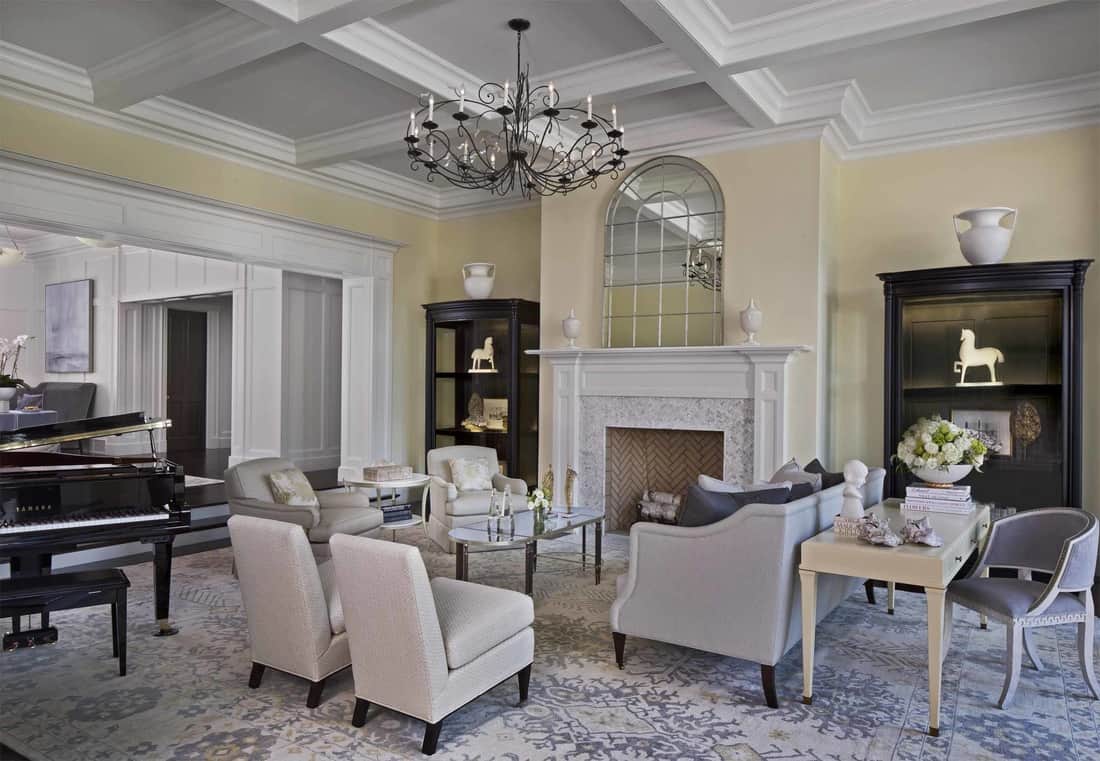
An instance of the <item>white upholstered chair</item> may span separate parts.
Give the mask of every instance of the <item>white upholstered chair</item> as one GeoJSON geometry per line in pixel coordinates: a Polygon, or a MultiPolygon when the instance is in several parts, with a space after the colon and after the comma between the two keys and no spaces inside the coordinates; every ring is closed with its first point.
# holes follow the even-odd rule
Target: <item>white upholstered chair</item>
{"type": "Polygon", "coordinates": [[[310,681],[307,708],[318,706],[326,678],[350,665],[351,658],[342,609],[336,590],[334,570],[331,559],[318,565],[303,531],[296,524],[235,514],[228,522],[237,573],[248,622],[252,667],[248,687],[259,688],[266,666],[310,681]]]}
{"type": "MultiPolygon", "coordinates": [[[[801,637],[801,587],[797,571],[800,543],[831,527],[842,505],[844,483],[786,504],[748,504],[728,517],[708,525],[688,527],[636,522],[630,530],[629,571],[618,578],[618,597],[611,607],[610,620],[618,665],[622,669],[627,634],[760,663],[765,698],[769,707],[778,707],[775,685],[775,666],[801,637]]],[[[862,580],[824,574],[819,577],[817,621],[822,619],[861,585],[862,580]]],[[[866,508],[881,501],[885,470],[871,468],[863,490],[866,508]]]]}
{"type": "Polygon", "coordinates": [[[331,540],[338,587],[343,600],[352,657],[356,701],[352,721],[354,727],[364,726],[370,702],[427,723],[422,749],[426,755],[434,753],[444,718],[511,676],[518,676],[521,703],[526,700],[534,651],[533,602],[521,593],[445,578],[429,579],[417,548],[385,541],[341,535],[331,540]]]}
{"type": "Polygon", "coordinates": [[[529,509],[525,499],[527,491],[526,483],[522,479],[509,478],[499,473],[497,451],[489,447],[466,446],[452,446],[432,450],[427,453],[427,472],[432,478],[430,485],[430,515],[428,519],[428,533],[432,540],[441,548],[448,552],[454,553],[454,544],[448,535],[453,528],[482,521],[488,514],[491,491],[461,491],[455,485],[450,466],[450,460],[484,460],[493,474],[492,485],[498,492],[511,491],[510,505],[517,512],[529,509]]]}
{"type": "Polygon", "coordinates": [[[381,536],[383,517],[381,510],[371,506],[368,495],[354,492],[333,491],[317,493],[318,506],[288,505],[276,502],[270,487],[269,477],[273,472],[298,469],[293,463],[281,458],[259,458],[240,463],[227,469],[224,476],[229,512],[234,515],[247,515],[292,523],[302,527],[317,556],[326,558],[328,554],[328,542],[332,535],[339,533],[373,536],[381,536]]]}

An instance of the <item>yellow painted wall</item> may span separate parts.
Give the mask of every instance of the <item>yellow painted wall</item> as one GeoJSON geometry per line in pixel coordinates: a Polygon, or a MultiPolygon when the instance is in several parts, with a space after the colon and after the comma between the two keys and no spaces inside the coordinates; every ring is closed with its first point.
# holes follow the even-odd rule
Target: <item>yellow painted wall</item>
{"type": "Polygon", "coordinates": [[[538,204],[512,210],[441,221],[438,225],[436,268],[431,274],[430,290],[435,301],[466,298],[462,286],[462,268],[464,264],[474,262],[490,262],[496,265],[493,297],[539,300],[540,221],[541,211],[538,204]]]}
{"type": "Polygon", "coordinates": [[[538,208],[528,208],[443,222],[381,206],[350,195],[324,189],[154,139],[139,136],[0,97],[0,148],[188,193],[398,241],[404,244],[394,259],[394,457],[413,464],[423,462],[424,358],[424,321],[422,303],[463,297],[460,269],[465,260],[504,262],[495,296],[538,297],[538,208]],[[484,235],[485,230],[500,230],[500,235],[484,235]]]}
{"type": "MultiPolygon", "coordinates": [[[[753,297],[765,315],[761,341],[779,344],[805,344],[815,347],[815,352],[792,359],[790,387],[791,417],[789,448],[792,454],[808,460],[818,455],[819,429],[824,431],[824,422],[818,414],[817,379],[819,370],[816,349],[820,316],[819,221],[821,155],[818,141],[801,142],[705,156],[698,160],[718,178],[726,200],[726,235],[724,259],[724,328],[726,344],[743,340],[738,314],[753,297]]],[[[616,184],[604,181],[596,190],[583,190],[542,201],[541,315],[543,347],[562,346],[561,321],[573,307],[582,322],[581,346],[601,346],[602,277],[605,212],[616,184]]],[[[548,382],[540,387],[540,460],[544,468],[550,456],[552,397],[548,382]]],[[[543,379],[550,377],[544,363],[543,379]]]]}
{"type": "MultiPolygon", "coordinates": [[[[1100,128],[1092,127],[846,162],[839,166],[837,225],[840,232],[833,289],[829,291],[830,315],[834,345],[831,360],[833,366],[831,432],[835,462],[856,456],[877,463],[882,459],[883,399],[883,300],[879,272],[964,264],[952,225],[952,215],[961,210],[985,206],[1006,206],[1020,209],[1018,225],[1006,262],[1100,257],[1100,128]]],[[[1100,270],[1096,264],[1086,278],[1085,341],[1085,506],[1100,513],[1100,470],[1095,464],[1100,442],[1100,270]]]]}

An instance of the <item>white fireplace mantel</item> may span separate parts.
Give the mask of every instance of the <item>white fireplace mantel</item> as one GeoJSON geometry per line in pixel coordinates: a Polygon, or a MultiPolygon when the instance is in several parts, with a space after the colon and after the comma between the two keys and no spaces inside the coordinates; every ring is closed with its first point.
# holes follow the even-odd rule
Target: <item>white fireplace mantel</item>
{"type": "MultiPolygon", "coordinates": [[[[693,406],[705,406],[709,410],[720,409],[722,400],[752,400],[752,475],[755,480],[769,478],[785,459],[787,442],[786,397],[787,365],[794,354],[811,351],[806,345],[738,345],[697,347],[593,348],[563,348],[532,350],[527,353],[550,361],[553,396],[553,437],[551,461],[557,468],[571,467],[582,474],[581,492],[592,498],[603,491],[604,483],[584,484],[586,472],[591,480],[600,480],[604,464],[581,461],[602,459],[602,443],[581,441],[583,437],[591,438],[592,431],[582,432],[592,421],[582,421],[583,400],[592,397],[636,398],[636,402],[622,405],[626,411],[607,424],[623,427],[679,428],[686,430],[720,430],[724,427],[708,420],[714,413],[694,414],[693,406]],[[706,400],[698,405],[677,405],[674,399],[706,400]],[[657,420],[658,415],[637,410],[670,409],[657,420]],[[668,400],[657,405],[642,403],[642,398],[668,400]]],[[[735,461],[727,456],[725,477],[745,474],[728,472],[735,461]]]]}

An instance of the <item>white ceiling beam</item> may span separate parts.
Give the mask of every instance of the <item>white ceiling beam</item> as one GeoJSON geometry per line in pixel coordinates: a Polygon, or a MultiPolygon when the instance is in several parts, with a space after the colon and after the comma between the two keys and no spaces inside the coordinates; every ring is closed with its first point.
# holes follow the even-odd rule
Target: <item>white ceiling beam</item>
{"type": "Polygon", "coordinates": [[[702,77],[690,67],[673,51],[664,44],[532,77],[537,84],[553,81],[563,101],[583,99],[588,93],[603,100],[625,100],[654,94],[703,81],[702,77]]]}
{"type": "Polygon", "coordinates": [[[679,22],[675,3],[671,7],[657,0],[622,0],[623,4],[641,21],[672,51],[722,98],[733,109],[752,127],[765,127],[774,125],[775,121],[734,78],[721,71],[709,50],[709,46],[695,37],[679,22]]]}
{"type": "Polygon", "coordinates": [[[410,0],[219,0],[227,7],[179,30],[94,67],[89,71],[96,104],[110,109],[121,109],[216,75],[300,43],[313,44],[324,34],[401,5],[410,0]]]}
{"type": "Polygon", "coordinates": [[[649,4],[660,4],[684,31],[704,49],[711,60],[726,73],[743,72],[792,60],[799,60],[862,46],[898,39],[1058,3],[1062,0],[835,0],[796,7],[733,24],[711,0],[648,0],[649,4]]]}
{"type": "Polygon", "coordinates": [[[384,154],[392,153],[405,145],[401,140],[408,123],[407,115],[403,113],[368,121],[296,140],[296,165],[301,168],[310,169],[353,160],[368,160],[384,154]]]}
{"type": "Polygon", "coordinates": [[[294,44],[282,32],[225,8],[177,31],[94,67],[89,71],[96,105],[112,109],[120,109],[215,75],[270,54],[294,44]]]}

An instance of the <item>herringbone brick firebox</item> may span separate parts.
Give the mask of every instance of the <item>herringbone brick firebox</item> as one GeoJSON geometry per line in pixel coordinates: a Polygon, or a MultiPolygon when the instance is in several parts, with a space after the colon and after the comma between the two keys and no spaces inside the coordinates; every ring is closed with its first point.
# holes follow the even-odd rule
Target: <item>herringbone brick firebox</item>
{"type": "Polygon", "coordinates": [[[684,430],[608,427],[606,431],[606,473],[605,504],[608,530],[627,530],[638,518],[636,506],[646,488],[686,496],[687,489],[701,473],[720,479],[723,474],[723,433],[719,431],[694,431],[684,430]]]}

